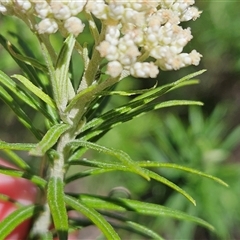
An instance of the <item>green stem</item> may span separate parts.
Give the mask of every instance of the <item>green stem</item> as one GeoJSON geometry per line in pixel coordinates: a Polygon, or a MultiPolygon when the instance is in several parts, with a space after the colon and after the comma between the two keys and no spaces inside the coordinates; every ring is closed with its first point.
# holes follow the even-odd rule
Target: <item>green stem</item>
{"type": "Polygon", "coordinates": [[[37,34],[37,36],[39,40],[39,41],[42,45],[43,43],[45,47],[46,48],[48,53],[50,56],[52,61],[52,65],[55,65],[57,59],[57,55],[55,51],[50,42],[49,37],[48,35],[44,34],[37,34]]]}
{"type": "Polygon", "coordinates": [[[90,60],[88,65],[83,76],[83,78],[77,92],[79,92],[87,88],[87,87],[91,86],[94,81],[95,77],[102,59],[99,52],[96,48],[97,45],[104,39],[106,32],[107,26],[103,24],[102,25],[102,29],[97,41],[95,41],[95,45],[93,48],[93,52],[91,60],[90,60]]]}
{"type": "MultiPolygon", "coordinates": [[[[54,160],[53,158],[53,163],[48,170],[48,174],[47,179],[51,179],[53,177],[59,178],[63,181],[64,180],[65,172],[65,161],[69,158],[68,154],[66,154],[64,150],[66,145],[71,141],[75,139],[75,129],[70,129],[70,130],[64,133],[61,137],[57,145],[56,151],[58,152],[57,156],[54,160]]],[[[44,199],[45,202],[43,203],[44,207],[44,211],[42,213],[35,222],[32,231],[33,235],[40,235],[42,236],[47,234],[51,225],[51,212],[47,201],[44,199]]]]}

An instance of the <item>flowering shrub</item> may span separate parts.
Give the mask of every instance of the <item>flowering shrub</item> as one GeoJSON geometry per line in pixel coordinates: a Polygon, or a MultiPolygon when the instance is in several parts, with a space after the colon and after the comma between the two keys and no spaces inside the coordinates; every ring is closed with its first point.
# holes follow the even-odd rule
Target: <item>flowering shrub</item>
{"type": "Polygon", "coordinates": [[[189,75],[173,83],[156,86],[150,89],[119,91],[113,90],[117,84],[130,76],[138,78],[156,78],[160,70],[176,70],[189,65],[198,65],[201,55],[195,50],[184,54],[183,49],[192,37],[190,29],[184,29],[180,24],[184,21],[195,20],[200,14],[193,1],[112,1],[44,1],[0,0],[0,12],[5,15],[15,16],[23,21],[37,38],[44,59],[44,63],[28,54],[38,50],[24,44],[24,36],[16,36],[19,43],[15,45],[7,40],[8,34],[0,37],[0,42],[20,67],[23,74],[16,74],[10,77],[0,70],[0,97],[14,112],[22,124],[36,137],[37,143],[10,143],[0,140],[0,149],[10,151],[27,151],[31,156],[41,158],[41,166],[38,173],[33,172],[30,166],[19,156],[11,155],[20,171],[16,171],[0,167],[0,172],[12,176],[27,178],[41,189],[39,204],[21,208],[0,223],[0,235],[4,238],[28,217],[35,217],[30,237],[51,238],[67,239],[70,233],[76,229],[93,224],[97,226],[108,239],[121,239],[115,229],[124,228],[155,239],[162,239],[159,235],[144,226],[112,213],[111,211],[122,211],[155,216],[167,216],[179,219],[192,221],[210,229],[214,228],[203,220],[166,207],[120,197],[106,197],[81,193],[64,192],[65,185],[79,178],[115,171],[131,172],[139,175],[149,181],[153,179],[172,188],[184,196],[195,206],[195,200],[185,191],[169,180],[149,169],[150,167],[172,168],[209,178],[225,185],[220,179],[184,166],[147,161],[135,161],[125,152],[95,143],[112,128],[152,110],[179,105],[201,105],[201,102],[184,100],[160,101],[160,96],[179,87],[199,83],[194,77],[202,73],[201,71],[189,75]],[[132,96],[132,100],[124,105],[104,111],[107,101],[113,95],[132,96]],[[86,159],[84,153],[88,150],[97,151],[114,157],[112,161],[86,159]],[[28,116],[29,111],[42,114],[46,125],[41,130],[28,116]],[[58,32],[65,40],[59,52],[48,36],[58,32]],[[78,68],[80,63],[74,61],[73,53],[78,53],[81,58],[82,70],[80,80],[75,74],[73,65],[78,68]],[[74,210],[86,216],[85,222],[78,219],[70,219],[68,212],[74,210]],[[73,165],[90,167],[73,174],[69,169],[73,165]],[[89,37],[83,44],[80,40],[83,31],[87,32],[89,37]],[[50,228],[53,219],[54,229],[50,228]],[[93,46],[89,43],[94,40],[93,46]]]}

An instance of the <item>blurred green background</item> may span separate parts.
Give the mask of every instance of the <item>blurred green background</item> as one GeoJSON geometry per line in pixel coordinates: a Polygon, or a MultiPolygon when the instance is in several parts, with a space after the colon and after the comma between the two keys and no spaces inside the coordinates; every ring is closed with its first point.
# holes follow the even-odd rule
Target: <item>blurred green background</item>
{"type": "MultiPolygon", "coordinates": [[[[107,195],[114,188],[120,186],[125,188],[130,192],[133,199],[139,199],[172,207],[200,217],[208,221],[215,226],[216,232],[212,233],[191,223],[162,218],[138,217],[139,221],[144,222],[167,239],[240,239],[240,143],[240,106],[240,27],[239,1],[208,1],[196,1],[196,5],[204,12],[197,21],[183,24],[191,27],[194,38],[186,48],[186,52],[194,48],[204,56],[199,67],[189,67],[176,72],[161,72],[158,80],[160,84],[169,83],[187,74],[204,68],[208,71],[199,77],[201,81],[199,85],[179,89],[164,96],[164,100],[169,99],[186,99],[199,100],[204,103],[204,107],[183,107],[171,108],[151,113],[116,128],[103,137],[99,142],[104,145],[125,150],[134,160],[146,160],[175,163],[191,167],[219,177],[229,184],[229,188],[225,188],[209,180],[175,171],[155,169],[191,194],[197,200],[197,207],[193,206],[183,197],[165,186],[155,182],[147,182],[139,177],[126,173],[111,173],[82,180],[73,186],[68,187],[81,192],[97,193],[107,195]]],[[[0,139],[11,142],[32,142],[36,141],[17,120],[14,115],[4,103],[0,100],[0,139]]],[[[6,33],[12,31],[23,36],[28,45],[32,45],[37,50],[31,53],[36,57],[41,58],[39,49],[36,45],[36,39],[20,22],[0,15],[0,27],[2,35],[16,41],[15,37],[6,33]]],[[[126,79],[119,84],[118,89],[147,88],[155,85],[155,80],[140,79],[126,79]]],[[[0,45],[0,69],[10,74],[18,72],[17,66],[0,45]]],[[[128,97],[113,97],[108,107],[111,108],[129,101],[128,97]]],[[[41,116],[28,114],[39,127],[43,127],[43,120],[41,116]]],[[[92,158],[107,158],[92,151],[87,157],[92,158]]],[[[126,239],[144,239],[133,234],[126,233],[126,239]]],[[[57,49],[59,43],[53,38],[57,49]]],[[[114,194],[125,194],[115,190],[114,194]]]]}

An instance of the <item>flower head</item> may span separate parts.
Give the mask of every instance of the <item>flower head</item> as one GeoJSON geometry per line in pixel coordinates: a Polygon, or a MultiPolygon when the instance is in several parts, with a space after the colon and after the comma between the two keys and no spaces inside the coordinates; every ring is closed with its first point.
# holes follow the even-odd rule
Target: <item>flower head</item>
{"type": "Polygon", "coordinates": [[[52,34],[60,30],[65,33],[70,33],[78,36],[84,29],[85,25],[80,17],[79,13],[84,12],[92,15],[100,21],[102,25],[106,25],[107,29],[104,38],[96,47],[102,57],[108,61],[107,66],[107,72],[110,76],[115,77],[120,76],[122,70],[127,70],[133,75],[137,77],[156,77],[159,71],[155,69],[158,68],[165,70],[175,70],[192,64],[198,65],[202,55],[194,50],[190,53],[182,53],[183,49],[192,38],[190,27],[185,29],[179,24],[184,21],[194,20],[199,17],[201,12],[194,6],[195,0],[163,0],[159,1],[141,0],[137,1],[127,0],[97,0],[84,0],[80,1],[70,0],[24,0],[0,0],[0,11],[4,14],[10,14],[22,17],[32,15],[36,17],[37,24],[32,24],[39,34],[52,34]]]}

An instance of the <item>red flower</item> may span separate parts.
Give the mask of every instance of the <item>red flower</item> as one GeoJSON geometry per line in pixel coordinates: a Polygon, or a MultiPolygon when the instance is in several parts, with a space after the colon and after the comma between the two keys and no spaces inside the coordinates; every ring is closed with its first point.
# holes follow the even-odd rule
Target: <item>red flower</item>
{"type": "MultiPolygon", "coordinates": [[[[24,205],[29,205],[33,204],[36,200],[37,192],[37,188],[31,181],[22,178],[9,176],[0,173],[0,194],[6,195],[20,203],[24,205]]],[[[30,229],[31,221],[32,220],[28,219],[15,228],[4,240],[13,240],[26,239],[28,235],[30,229]]],[[[2,200],[0,198],[0,221],[7,217],[7,216],[13,212],[18,208],[16,204],[2,200]]],[[[0,159],[0,165],[12,168],[12,169],[16,169],[16,167],[6,162],[2,159],[0,159]]]]}

